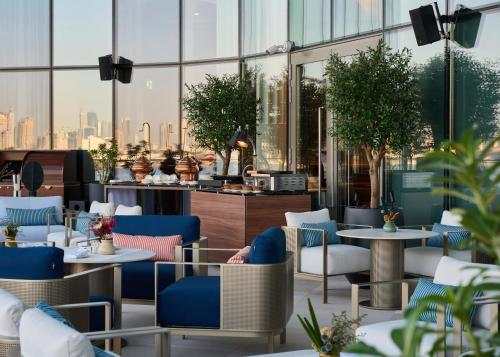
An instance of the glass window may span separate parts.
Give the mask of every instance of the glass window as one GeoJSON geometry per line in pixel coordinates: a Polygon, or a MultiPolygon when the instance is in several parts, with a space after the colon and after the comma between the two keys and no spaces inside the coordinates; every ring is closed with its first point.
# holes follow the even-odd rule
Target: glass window
{"type": "Polygon", "coordinates": [[[257,169],[285,170],[287,165],[286,161],[287,157],[287,82],[288,78],[287,61],[287,55],[280,55],[278,56],[248,60],[246,64],[247,69],[255,72],[256,76],[256,94],[260,101],[262,109],[262,117],[257,126],[256,148],[257,152],[257,169]]]}
{"type": "MultiPolygon", "coordinates": [[[[418,7],[427,5],[432,4],[432,1],[424,0],[414,0],[410,1],[404,0],[386,0],[386,12],[385,14],[386,26],[393,26],[405,23],[409,23],[410,21],[409,11],[418,7]]],[[[439,8],[441,13],[445,13],[445,0],[437,0],[439,8]]]]}
{"type": "MultiPolygon", "coordinates": [[[[184,82],[183,89],[183,97],[186,93],[186,85],[192,85],[200,83],[204,83],[207,74],[218,76],[221,76],[225,74],[239,74],[239,62],[226,62],[224,63],[193,65],[187,65],[183,67],[183,78],[184,82]]],[[[213,152],[212,152],[198,148],[195,141],[188,135],[187,124],[185,118],[185,113],[183,113],[182,128],[182,137],[183,149],[195,156],[198,160],[202,162],[202,167],[210,172],[210,168],[215,164],[215,171],[221,173],[223,164],[219,157],[216,157],[213,152]]],[[[230,162],[229,174],[238,174],[238,157],[235,151],[230,162]]]]}
{"type": "Polygon", "coordinates": [[[296,46],[301,46],[328,41],[331,37],[331,0],[290,0],[289,4],[290,8],[290,22],[289,26],[290,30],[290,40],[294,42],[296,46]]]}
{"type": "Polygon", "coordinates": [[[152,157],[159,158],[165,149],[176,149],[179,139],[179,71],[177,66],[173,67],[141,68],[134,68],[132,83],[128,84],[117,83],[117,117],[115,133],[120,148],[122,151],[127,143],[138,144],[142,139],[151,143],[152,157]]]}
{"type": "Polygon", "coordinates": [[[0,57],[0,66],[5,67],[30,66],[47,66],[49,62],[49,1],[45,0],[23,0],[11,1],[5,0],[0,2],[0,21],[2,25],[2,31],[0,31],[0,46],[2,49],[2,54],[0,57]]]}
{"type": "Polygon", "coordinates": [[[179,0],[143,0],[139,1],[135,0],[119,0],[117,4],[117,51],[119,55],[138,63],[177,62],[179,59],[179,0]]]}
{"type": "Polygon", "coordinates": [[[244,55],[265,52],[265,50],[274,45],[282,45],[287,39],[287,0],[246,0],[242,2],[243,7],[242,12],[242,42],[244,55]]]}
{"type": "Polygon", "coordinates": [[[50,139],[49,118],[50,114],[49,105],[49,75],[48,71],[25,71],[21,72],[0,72],[0,149],[50,149],[50,139]]]}
{"type": "Polygon", "coordinates": [[[456,6],[461,5],[471,8],[477,8],[482,6],[495,5],[499,3],[498,0],[450,0],[450,11],[454,11],[456,7],[456,6]]]}
{"type": "Polygon", "coordinates": [[[184,0],[183,7],[183,55],[185,60],[195,60],[215,58],[237,56],[238,54],[238,0],[184,0]]]}
{"type": "Polygon", "coordinates": [[[98,70],[60,70],[54,72],[53,83],[54,89],[53,98],[54,122],[53,145],[55,149],[74,149],[78,148],[89,149],[96,148],[99,143],[112,136],[112,102],[111,81],[100,81],[98,70]]]}
{"type": "Polygon", "coordinates": [[[337,38],[355,35],[361,33],[371,32],[381,28],[382,0],[360,0],[356,1],[348,0],[333,0],[333,37],[337,38]]]}
{"type": "Polygon", "coordinates": [[[431,195],[432,186],[428,179],[433,176],[434,172],[418,171],[418,158],[428,151],[439,146],[444,137],[444,87],[443,42],[439,41],[427,46],[417,46],[412,27],[386,33],[385,39],[389,46],[395,50],[399,50],[406,47],[412,51],[412,63],[416,66],[421,92],[422,114],[427,134],[417,152],[412,155],[402,156],[387,154],[385,162],[384,179],[384,194],[387,201],[391,190],[394,194],[396,207],[402,207],[406,225],[423,224],[431,224],[440,220],[443,208],[443,198],[431,195]]]}
{"type": "Polygon", "coordinates": [[[112,0],[54,0],[54,65],[98,65],[98,56],[103,56],[111,53],[112,49],[112,0]]]}

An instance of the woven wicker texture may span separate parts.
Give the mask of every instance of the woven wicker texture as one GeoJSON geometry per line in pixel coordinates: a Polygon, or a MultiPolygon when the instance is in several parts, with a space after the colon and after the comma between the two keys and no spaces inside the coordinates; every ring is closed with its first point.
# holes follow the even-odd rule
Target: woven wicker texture
{"type": "Polygon", "coordinates": [[[7,355],[7,351],[12,348],[17,346],[20,344],[14,343],[11,342],[13,341],[3,341],[1,338],[0,341],[0,357],[6,357],[7,355]]]}
{"type": "Polygon", "coordinates": [[[295,227],[282,227],[283,232],[284,230],[286,241],[286,250],[294,253],[294,262],[293,266],[295,272],[298,272],[298,268],[300,265],[300,248],[302,241],[302,234],[300,229],[295,227]]]}
{"type": "Polygon", "coordinates": [[[285,328],[293,310],[293,254],[289,252],[285,263],[269,265],[251,265],[247,264],[237,265],[225,265],[221,267],[221,330],[276,331],[285,328]]]}

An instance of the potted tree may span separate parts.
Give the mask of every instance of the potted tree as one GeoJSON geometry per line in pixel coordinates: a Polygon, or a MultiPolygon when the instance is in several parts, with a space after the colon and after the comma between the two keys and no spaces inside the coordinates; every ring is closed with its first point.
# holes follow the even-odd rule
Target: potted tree
{"type": "Polygon", "coordinates": [[[238,127],[248,127],[250,135],[255,135],[256,127],[260,112],[259,103],[252,85],[253,74],[249,73],[242,80],[237,74],[231,75],[224,75],[219,77],[207,74],[206,82],[193,85],[186,85],[187,93],[183,100],[183,106],[186,113],[189,134],[200,148],[211,150],[223,160],[222,175],[227,175],[233,148],[227,144],[238,127]]]}
{"type": "Polygon", "coordinates": [[[89,183],[89,200],[92,201],[104,202],[104,192],[103,185],[108,183],[115,168],[119,157],[119,151],[117,143],[115,139],[111,139],[106,142],[99,144],[97,148],[89,151],[94,163],[94,165],[98,178],[98,182],[93,183],[89,183]]]}
{"type": "MultiPolygon", "coordinates": [[[[343,58],[336,54],[332,54],[326,67],[326,75],[329,81],[327,89],[327,105],[333,115],[333,124],[329,134],[335,136],[344,148],[356,148],[365,154],[369,166],[370,188],[371,189],[369,207],[361,212],[346,212],[346,216],[353,214],[358,216],[358,224],[381,226],[383,221],[380,209],[381,198],[380,185],[380,170],[385,154],[390,152],[407,156],[421,144],[424,129],[421,121],[419,88],[415,68],[411,63],[411,54],[409,50],[393,51],[381,41],[375,47],[359,53],[351,58],[343,58]]],[[[356,210],[354,207],[346,210],[356,210]]]]}

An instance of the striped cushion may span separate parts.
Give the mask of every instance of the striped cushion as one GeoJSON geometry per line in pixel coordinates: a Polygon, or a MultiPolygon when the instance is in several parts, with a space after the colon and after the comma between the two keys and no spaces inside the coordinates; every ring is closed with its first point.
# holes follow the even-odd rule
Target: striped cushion
{"type": "Polygon", "coordinates": [[[458,249],[462,249],[466,248],[466,244],[470,236],[470,232],[461,226],[455,226],[445,225],[438,223],[434,223],[432,231],[439,233],[439,236],[429,239],[427,243],[428,246],[439,247],[443,247],[443,234],[446,232],[450,232],[448,236],[448,243],[450,248],[458,249]]]}
{"type": "Polygon", "coordinates": [[[65,318],[57,311],[51,306],[44,302],[40,302],[35,305],[35,307],[48,315],[58,321],[62,323],[71,328],[74,328],[74,325],[69,321],[65,318]]]}
{"type": "Polygon", "coordinates": [[[328,244],[341,244],[340,238],[336,235],[337,229],[337,225],[335,220],[331,221],[324,222],[318,223],[303,223],[299,226],[302,230],[303,241],[301,245],[309,247],[319,246],[323,244],[322,232],[317,230],[323,230],[327,231],[328,244]]]}
{"type": "MultiPolygon", "coordinates": [[[[437,284],[424,279],[419,279],[418,283],[411,297],[408,305],[408,309],[412,309],[416,307],[421,299],[432,295],[445,296],[447,287],[448,288],[454,289],[454,287],[445,285],[437,284]]],[[[434,303],[429,303],[426,311],[422,312],[419,317],[419,321],[436,322],[437,320],[437,305],[434,303]]],[[[447,327],[453,327],[453,319],[452,306],[448,303],[445,308],[445,322],[447,327]]],[[[468,318],[472,321],[478,305],[474,305],[468,318]]],[[[474,295],[475,298],[483,295],[482,291],[477,291],[474,295]]]]}
{"type": "MultiPolygon", "coordinates": [[[[56,207],[54,206],[49,207],[36,209],[10,208],[6,208],[7,217],[10,222],[18,224],[22,226],[29,226],[48,225],[48,214],[55,215],[56,211],[56,207]]],[[[55,216],[51,216],[51,223],[56,223],[61,224],[57,220],[55,216]]]]}
{"type": "Polygon", "coordinates": [[[246,246],[246,247],[240,250],[227,261],[228,264],[242,264],[248,262],[248,258],[251,246],[246,246]]]}
{"type": "Polygon", "coordinates": [[[154,261],[175,261],[175,246],[182,243],[182,235],[166,236],[157,236],[135,235],[130,235],[119,233],[113,233],[113,240],[118,246],[123,247],[141,249],[152,251],[157,254],[151,259],[154,261]]]}
{"type": "MultiPolygon", "coordinates": [[[[76,222],[75,229],[83,234],[87,234],[87,231],[89,226],[92,221],[92,218],[100,217],[98,213],[89,213],[85,212],[81,211],[83,212],[79,212],[76,222]]],[[[89,235],[93,236],[93,232],[89,232],[92,233],[89,235]]]]}

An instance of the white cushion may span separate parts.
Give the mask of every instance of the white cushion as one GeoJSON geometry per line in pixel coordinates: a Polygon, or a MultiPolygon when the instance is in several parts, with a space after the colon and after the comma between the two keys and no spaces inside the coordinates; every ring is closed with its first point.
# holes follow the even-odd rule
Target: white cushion
{"type": "Polygon", "coordinates": [[[0,336],[11,337],[19,337],[19,324],[24,310],[24,306],[23,302],[14,295],[3,289],[0,289],[0,336]]]}
{"type": "Polygon", "coordinates": [[[137,205],[132,207],[123,205],[120,204],[116,209],[115,214],[115,215],[134,216],[138,216],[142,215],[142,207],[137,205]]]}
{"type": "Polygon", "coordinates": [[[25,311],[21,319],[20,328],[20,334],[21,356],[26,357],[95,357],[91,343],[84,335],[56,320],[38,309],[34,308],[25,311]]]}
{"type": "MultiPolygon", "coordinates": [[[[342,274],[366,271],[370,269],[370,250],[362,247],[344,244],[332,244],[328,245],[327,258],[327,271],[328,275],[342,275],[342,274]]],[[[323,271],[322,261],[323,261],[323,246],[317,246],[315,247],[302,247],[300,254],[301,261],[300,266],[301,272],[322,275],[323,271]]]]}
{"type": "Polygon", "coordinates": [[[109,217],[114,215],[115,213],[115,207],[114,203],[111,202],[107,203],[103,203],[95,201],[94,200],[91,204],[90,208],[89,213],[96,213],[100,215],[109,217]]]}
{"type": "MultiPolygon", "coordinates": [[[[443,256],[443,248],[438,247],[421,246],[417,247],[405,248],[405,272],[408,273],[433,277],[436,271],[436,269],[440,260],[443,256]]],[[[472,254],[470,250],[459,250],[449,249],[448,252],[449,256],[461,260],[470,262],[472,254]]]]}
{"type": "MultiPolygon", "coordinates": [[[[480,283],[482,281],[493,281],[498,282],[500,279],[500,267],[494,265],[465,262],[449,257],[442,257],[437,267],[433,283],[455,286],[467,284],[480,272],[480,269],[486,269],[488,270],[483,279],[476,281],[476,283],[480,283]]],[[[474,320],[474,325],[483,328],[489,328],[494,319],[496,319],[495,315],[492,310],[492,305],[483,305],[479,307],[474,320]]],[[[498,292],[491,291],[484,294],[487,296],[498,295],[498,292]]]]}
{"type": "MultiPolygon", "coordinates": [[[[59,231],[57,232],[51,233],[47,235],[47,241],[52,242],[54,242],[56,247],[63,248],[65,247],[65,238],[66,232],[64,231],[59,231]]],[[[85,235],[78,231],[73,230],[71,236],[70,242],[81,238],[86,239],[85,235]]]]}
{"type": "Polygon", "coordinates": [[[41,197],[0,197],[0,219],[7,218],[6,208],[14,208],[33,209],[44,208],[53,206],[56,208],[57,220],[61,223],[63,223],[63,213],[62,209],[63,205],[63,200],[61,196],[45,196],[41,197]]]}
{"type": "Polygon", "coordinates": [[[451,213],[450,211],[444,210],[442,214],[441,222],[440,223],[444,225],[457,226],[462,226],[461,221],[461,217],[462,216],[451,213]]]}
{"type": "Polygon", "coordinates": [[[329,210],[326,208],[321,210],[315,211],[296,213],[298,212],[286,212],[285,215],[287,226],[292,227],[299,227],[303,223],[318,223],[325,222],[330,220],[329,210]]]}
{"type": "MultiPolygon", "coordinates": [[[[43,242],[47,240],[48,233],[48,229],[46,225],[42,225],[38,226],[22,226],[20,231],[16,237],[16,239],[22,241],[39,242],[43,242]]],[[[63,232],[65,229],[65,225],[50,225],[50,232],[63,232]]]]}

